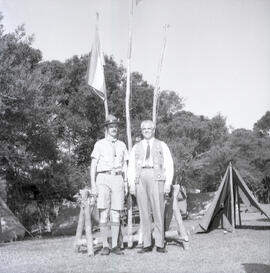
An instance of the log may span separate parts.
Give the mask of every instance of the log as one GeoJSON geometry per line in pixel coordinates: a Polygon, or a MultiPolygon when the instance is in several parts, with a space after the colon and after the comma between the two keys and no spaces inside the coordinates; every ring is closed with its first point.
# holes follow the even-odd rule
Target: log
{"type": "Polygon", "coordinates": [[[86,189],[82,190],[80,190],[80,194],[82,199],[81,202],[81,206],[78,224],[76,232],[74,247],[74,249],[77,253],[80,249],[80,246],[85,245],[87,246],[87,251],[89,256],[93,256],[94,254],[92,229],[91,216],[94,207],[94,203],[91,196],[89,195],[89,191],[86,189]],[[82,237],[83,229],[85,228],[86,239],[86,243],[81,243],[83,242],[82,237]]]}
{"type": "Polygon", "coordinates": [[[92,207],[90,211],[90,205],[89,198],[86,202],[86,205],[84,209],[85,217],[85,228],[87,243],[87,248],[88,256],[94,256],[93,242],[92,229],[91,217],[92,207]]]}
{"type": "Polygon", "coordinates": [[[80,250],[80,245],[81,245],[80,241],[82,237],[82,234],[84,226],[85,219],[84,214],[84,209],[82,203],[81,205],[79,217],[76,233],[74,245],[74,251],[77,252],[80,250]]]}
{"type": "Polygon", "coordinates": [[[180,236],[180,238],[182,238],[185,240],[182,240],[183,246],[185,250],[189,248],[188,236],[185,228],[183,222],[182,218],[178,204],[178,196],[180,189],[180,185],[174,185],[173,188],[173,214],[177,223],[178,228],[180,236]]]}

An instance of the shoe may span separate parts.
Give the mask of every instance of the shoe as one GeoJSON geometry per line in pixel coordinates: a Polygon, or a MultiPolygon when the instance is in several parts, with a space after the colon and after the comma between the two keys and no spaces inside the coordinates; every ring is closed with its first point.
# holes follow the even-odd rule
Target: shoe
{"type": "Polygon", "coordinates": [[[117,255],[124,255],[124,253],[125,252],[121,251],[121,249],[117,246],[111,249],[111,253],[113,253],[117,255]]]}
{"type": "Polygon", "coordinates": [[[156,247],[156,251],[160,253],[166,253],[167,251],[165,247],[156,247]]]}
{"type": "Polygon", "coordinates": [[[138,243],[136,247],[136,248],[141,249],[143,248],[143,244],[142,243],[138,243]]]}
{"type": "Polygon", "coordinates": [[[140,250],[137,251],[137,253],[141,254],[145,253],[150,252],[152,251],[152,247],[150,245],[149,247],[145,247],[140,249],[140,250]]]}
{"type": "Polygon", "coordinates": [[[181,242],[189,242],[189,240],[188,236],[184,237],[180,237],[177,239],[181,242]]]}
{"type": "Polygon", "coordinates": [[[109,255],[110,253],[110,249],[107,247],[103,247],[101,251],[100,252],[101,255],[109,255]]]}

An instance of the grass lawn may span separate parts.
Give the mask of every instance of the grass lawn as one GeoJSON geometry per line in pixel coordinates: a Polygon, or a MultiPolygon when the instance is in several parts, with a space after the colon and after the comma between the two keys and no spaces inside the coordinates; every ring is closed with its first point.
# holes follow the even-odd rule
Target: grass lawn
{"type": "MultiPolygon", "coordinates": [[[[61,237],[20,241],[11,243],[0,244],[0,273],[47,273],[74,272],[78,273],[91,272],[138,272],[142,273],[147,272],[216,272],[235,272],[239,273],[244,272],[251,273],[270,272],[270,222],[258,213],[243,213],[243,223],[246,227],[240,229],[236,229],[234,233],[224,233],[223,230],[215,230],[209,233],[203,234],[192,234],[190,238],[190,249],[185,251],[179,245],[173,244],[168,244],[167,247],[168,252],[165,254],[157,253],[154,249],[152,253],[138,254],[136,249],[126,249],[124,256],[117,256],[112,254],[108,256],[102,256],[97,253],[94,258],[89,258],[86,252],[82,253],[74,253],[73,248],[74,237],[61,237]]],[[[185,221],[185,224],[189,230],[197,221],[185,221]]],[[[270,205],[264,207],[270,212],[270,205]]]]}

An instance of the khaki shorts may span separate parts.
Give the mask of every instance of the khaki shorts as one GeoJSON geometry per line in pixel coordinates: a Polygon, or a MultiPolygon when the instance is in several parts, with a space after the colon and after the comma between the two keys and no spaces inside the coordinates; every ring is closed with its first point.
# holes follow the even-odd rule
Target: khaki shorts
{"type": "Polygon", "coordinates": [[[124,184],[123,177],[120,175],[116,175],[118,176],[103,173],[99,173],[97,176],[97,183],[96,181],[98,191],[97,204],[97,208],[100,209],[104,209],[109,208],[115,210],[123,210],[124,208],[124,184]]]}

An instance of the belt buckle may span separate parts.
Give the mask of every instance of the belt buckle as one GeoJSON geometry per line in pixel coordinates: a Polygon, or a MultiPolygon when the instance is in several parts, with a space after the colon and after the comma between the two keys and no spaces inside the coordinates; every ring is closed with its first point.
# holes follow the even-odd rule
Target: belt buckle
{"type": "Polygon", "coordinates": [[[116,175],[116,171],[115,170],[111,170],[111,175],[116,175]]]}

